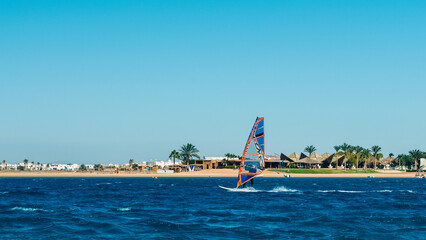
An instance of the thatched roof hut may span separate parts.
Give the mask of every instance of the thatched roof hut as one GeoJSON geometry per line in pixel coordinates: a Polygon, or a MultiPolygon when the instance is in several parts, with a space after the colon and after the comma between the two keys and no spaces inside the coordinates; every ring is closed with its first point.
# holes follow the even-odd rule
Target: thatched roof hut
{"type": "Polygon", "coordinates": [[[294,153],[291,154],[287,157],[289,158],[294,162],[298,162],[300,159],[300,155],[298,155],[298,154],[294,152],[294,153]]]}
{"type": "Polygon", "coordinates": [[[336,161],[337,159],[337,165],[340,166],[342,165],[345,159],[345,155],[341,155],[343,156],[337,157],[336,161]]]}
{"type": "Polygon", "coordinates": [[[303,159],[309,157],[302,152],[300,155],[300,159],[303,159]]]}
{"type": "Polygon", "coordinates": [[[380,164],[384,166],[388,165],[388,164],[390,165],[396,162],[396,159],[392,157],[386,157],[388,158],[384,158],[379,161],[380,164]]]}
{"type": "Polygon", "coordinates": [[[322,164],[323,159],[324,160],[322,156],[316,153],[312,153],[307,157],[305,158],[300,160],[300,162],[310,164],[322,164]]]}
{"type": "Polygon", "coordinates": [[[280,158],[280,160],[284,161],[293,162],[294,162],[292,159],[285,155],[286,154],[281,153],[280,158]]]}
{"type": "Polygon", "coordinates": [[[331,154],[331,155],[327,153],[326,153],[321,156],[324,158],[323,163],[328,165],[332,164],[330,163],[336,160],[335,155],[336,154],[331,154]]]}

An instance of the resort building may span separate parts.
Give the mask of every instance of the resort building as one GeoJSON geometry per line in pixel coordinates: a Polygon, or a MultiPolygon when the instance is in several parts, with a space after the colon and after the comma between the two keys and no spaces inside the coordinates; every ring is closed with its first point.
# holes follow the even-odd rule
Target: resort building
{"type": "Polygon", "coordinates": [[[325,154],[320,155],[316,153],[311,153],[309,156],[302,153],[301,154],[293,153],[288,156],[282,153],[280,157],[284,162],[287,167],[291,166],[299,168],[330,168],[333,161],[338,166],[342,166],[345,160],[345,156],[338,156],[335,154],[323,153],[325,154]]]}
{"type": "MultiPolygon", "coordinates": [[[[308,156],[303,153],[299,154],[293,153],[289,155],[281,154],[280,156],[272,155],[265,155],[265,168],[295,167],[298,168],[327,168],[331,167],[331,163],[334,162],[339,166],[343,165],[345,157],[343,156],[337,156],[334,154],[325,153],[321,155],[313,153],[308,156]]],[[[234,166],[236,167],[240,165],[241,159],[236,158],[216,157],[205,157],[204,159],[196,160],[194,164],[192,164],[196,170],[206,169],[210,169],[223,168],[227,166],[234,166]]]]}
{"type": "Polygon", "coordinates": [[[381,159],[379,162],[380,165],[382,165],[384,170],[388,170],[395,169],[395,167],[392,168],[391,166],[394,165],[398,165],[398,162],[397,164],[396,158],[391,157],[388,157],[381,159]]]}
{"type": "MultiPolygon", "coordinates": [[[[76,171],[80,168],[80,164],[50,164],[48,168],[46,165],[44,169],[50,170],[65,171],[76,171]]],[[[91,169],[92,167],[93,169],[93,165],[86,165],[85,164],[86,168],[91,169]]]]}

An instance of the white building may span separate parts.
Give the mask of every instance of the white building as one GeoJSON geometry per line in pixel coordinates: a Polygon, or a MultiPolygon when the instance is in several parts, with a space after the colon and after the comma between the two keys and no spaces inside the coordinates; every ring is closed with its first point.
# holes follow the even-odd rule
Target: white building
{"type": "Polygon", "coordinates": [[[421,158],[420,160],[419,167],[423,169],[424,170],[426,170],[426,158],[421,158]]]}
{"type": "MultiPolygon", "coordinates": [[[[171,159],[166,160],[168,161],[157,161],[156,164],[157,165],[161,167],[162,168],[166,168],[164,167],[172,166],[173,164],[173,160],[171,159]]],[[[181,160],[177,160],[176,158],[175,163],[177,165],[181,164],[181,160]]]]}
{"type": "Polygon", "coordinates": [[[0,165],[0,170],[15,170],[17,169],[17,165],[16,164],[12,164],[5,162],[1,162],[0,165]]]}

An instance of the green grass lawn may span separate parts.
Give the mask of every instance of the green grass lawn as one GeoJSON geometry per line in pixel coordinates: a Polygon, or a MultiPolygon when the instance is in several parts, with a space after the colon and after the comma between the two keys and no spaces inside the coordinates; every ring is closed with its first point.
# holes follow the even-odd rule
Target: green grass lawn
{"type": "MultiPolygon", "coordinates": [[[[346,171],[339,169],[301,169],[293,168],[287,169],[289,168],[285,168],[281,170],[283,171],[281,172],[288,173],[298,173],[317,174],[328,174],[347,173],[357,173],[356,170],[349,169],[346,171]]],[[[268,171],[280,172],[280,169],[268,169],[268,171]]],[[[367,173],[374,173],[375,171],[371,170],[373,169],[369,169],[368,168],[367,173]]],[[[359,169],[358,172],[359,173],[365,173],[363,169],[359,169]]]]}

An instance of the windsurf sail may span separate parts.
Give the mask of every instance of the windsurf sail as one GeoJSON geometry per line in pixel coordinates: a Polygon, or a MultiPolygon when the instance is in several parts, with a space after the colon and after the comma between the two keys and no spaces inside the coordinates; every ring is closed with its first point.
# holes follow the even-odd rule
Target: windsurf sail
{"type": "Polygon", "coordinates": [[[246,183],[255,177],[263,172],[265,164],[264,161],[264,154],[265,150],[264,143],[264,117],[257,117],[245,146],[239,170],[237,188],[246,183]]]}

